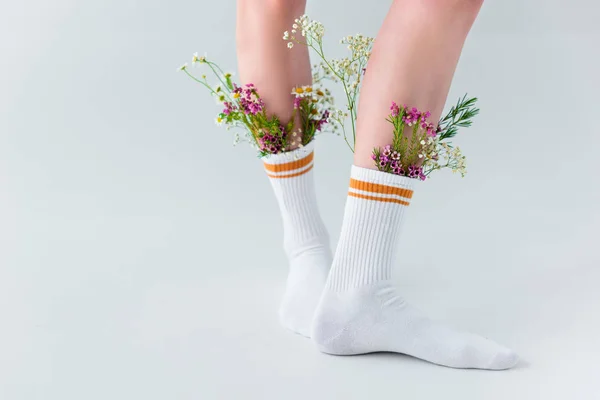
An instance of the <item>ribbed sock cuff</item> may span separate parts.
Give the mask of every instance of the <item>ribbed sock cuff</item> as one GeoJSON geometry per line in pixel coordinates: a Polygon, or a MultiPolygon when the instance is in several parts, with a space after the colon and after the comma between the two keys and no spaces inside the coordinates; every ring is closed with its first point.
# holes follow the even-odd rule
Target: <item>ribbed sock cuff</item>
{"type": "Polygon", "coordinates": [[[291,151],[274,154],[267,155],[261,158],[264,163],[275,165],[282,164],[299,160],[304,158],[314,151],[314,140],[313,140],[304,146],[291,151]]]}
{"type": "Polygon", "coordinates": [[[415,184],[418,183],[416,179],[406,177],[371,169],[364,168],[353,165],[351,169],[351,177],[355,179],[367,182],[391,186],[393,187],[402,188],[410,190],[414,190],[415,184]]]}
{"type": "Polygon", "coordinates": [[[412,197],[416,179],[396,175],[375,170],[352,166],[348,195],[359,199],[376,201],[388,203],[394,203],[408,206],[412,197]]]}
{"type": "Polygon", "coordinates": [[[306,174],[313,168],[314,150],[313,140],[307,145],[289,152],[287,152],[266,156],[262,158],[265,170],[269,178],[294,178],[306,174]]]}

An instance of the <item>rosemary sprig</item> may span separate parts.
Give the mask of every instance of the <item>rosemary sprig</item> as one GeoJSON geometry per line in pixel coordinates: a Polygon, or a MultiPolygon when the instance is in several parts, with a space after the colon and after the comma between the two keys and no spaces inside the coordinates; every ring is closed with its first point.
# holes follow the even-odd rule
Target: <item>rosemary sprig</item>
{"type": "Polygon", "coordinates": [[[438,133],[440,140],[448,139],[454,137],[457,133],[459,127],[470,127],[472,124],[472,119],[479,114],[480,109],[476,107],[477,98],[467,98],[467,93],[463,97],[458,99],[456,105],[452,106],[448,113],[440,121],[438,127],[438,133]]]}

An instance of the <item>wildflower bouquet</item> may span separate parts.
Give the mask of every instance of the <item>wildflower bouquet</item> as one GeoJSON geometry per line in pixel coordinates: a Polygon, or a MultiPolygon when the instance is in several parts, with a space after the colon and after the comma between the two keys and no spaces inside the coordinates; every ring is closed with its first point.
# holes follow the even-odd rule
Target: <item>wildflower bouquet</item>
{"type": "Polygon", "coordinates": [[[430,112],[420,112],[416,107],[399,106],[393,101],[390,108],[391,112],[387,120],[393,125],[394,136],[392,143],[382,148],[374,148],[372,157],[377,168],[381,171],[423,180],[432,172],[444,168],[448,168],[464,177],[466,170],[465,158],[458,147],[453,147],[448,140],[457,134],[458,127],[467,127],[471,125],[471,119],[480,112],[475,106],[476,98],[467,99],[465,95],[448,113],[437,125],[429,122],[430,112]]]}
{"type": "MultiPolygon", "coordinates": [[[[464,176],[466,172],[466,160],[458,147],[454,147],[449,140],[456,135],[459,127],[469,127],[472,123],[472,118],[478,114],[479,110],[476,106],[477,98],[468,98],[465,94],[436,125],[429,121],[430,112],[421,112],[415,108],[392,103],[391,112],[387,120],[394,125],[394,138],[392,144],[378,149],[374,149],[372,157],[378,169],[382,171],[424,180],[434,171],[447,168],[464,176]]],[[[357,104],[362,80],[371,51],[374,39],[360,34],[343,38],[340,43],[346,45],[350,52],[349,56],[339,59],[333,59],[326,56],[323,45],[324,27],[321,23],[310,19],[306,14],[294,21],[291,31],[284,32],[283,39],[288,42],[287,47],[292,48],[295,44],[306,45],[316,53],[321,61],[313,67],[314,81],[320,83],[325,80],[341,84],[346,98],[346,111],[330,108],[327,122],[331,123],[333,132],[341,130],[348,146],[353,152],[356,135],[357,104]],[[345,127],[345,119],[350,117],[352,142],[345,127]]]]}
{"type": "Polygon", "coordinates": [[[251,83],[239,85],[232,81],[232,74],[224,72],[218,64],[195,53],[192,60],[192,65],[198,64],[206,67],[216,79],[217,83],[211,86],[205,73],[198,77],[189,72],[187,64],[179,68],[195,81],[204,86],[215,99],[218,105],[222,105],[223,109],[216,117],[215,121],[217,125],[224,125],[228,128],[241,128],[245,133],[242,138],[236,133],[234,139],[234,144],[242,141],[246,141],[259,150],[259,156],[281,153],[290,147],[301,147],[312,141],[316,133],[322,130],[330,115],[328,106],[333,100],[328,90],[324,90],[311,86],[306,86],[291,88],[294,96],[294,110],[290,121],[281,121],[277,116],[268,114],[263,100],[260,96],[256,87],[251,83]],[[301,126],[294,130],[294,121],[299,113],[301,126]]]}

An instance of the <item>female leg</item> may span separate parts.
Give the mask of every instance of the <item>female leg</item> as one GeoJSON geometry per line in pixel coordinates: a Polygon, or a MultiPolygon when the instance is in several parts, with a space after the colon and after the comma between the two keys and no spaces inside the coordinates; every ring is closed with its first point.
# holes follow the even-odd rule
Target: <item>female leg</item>
{"type": "Polygon", "coordinates": [[[518,358],[514,352],[480,336],[454,330],[429,319],[403,299],[391,279],[393,264],[400,258],[396,250],[402,221],[413,194],[414,179],[378,171],[371,157],[373,149],[392,143],[392,125],[385,121],[392,101],[431,111],[431,121],[437,121],[442,111],[463,44],[482,4],[482,0],[395,0],[376,39],[366,72],[359,105],[356,149],[342,231],[328,281],[314,320],[312,335],[320,350],[328,353],[345,355],[384,351],[403,353],[441,365],[460,368],[505,369],[515,365],[518,358]]]}
{"type": "MultiPolygon", "coordinates": [[[[325,282],[331,262],[328,236],[317,209],[313,177],[313,142],[299,149],[301,133],[294,136],[288,152],[263,157],[265,170],[272,184],[283,217],[284,246],[289,262],[289,272],[286,291],[280,309],[280,319],[284,326],[305,336],[309,335],[311,321],[325,282]]],[[[294,86],[311,85],[312,79],[308,50],[301,45],[289,50],[282,39],[282,33],[291,26],[295,18],[303,14],[306,0],[237,0],[237,45],[238,65],[241,81],[255,85],[270,114],[275,115],[285,124],[292,118],[294,96],[290,94],[294,86]]]]}

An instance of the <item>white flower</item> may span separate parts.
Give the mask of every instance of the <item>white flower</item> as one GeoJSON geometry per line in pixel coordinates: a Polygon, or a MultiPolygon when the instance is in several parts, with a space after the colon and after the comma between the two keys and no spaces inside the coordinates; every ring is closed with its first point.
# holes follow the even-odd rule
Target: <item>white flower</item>
{"type": "Polygon", "coordinates": [[[287,31],[285,31],[283,35],[283,40],[289,40],[289,32],[287,31]]]}
{"type": "Polygon", "coordinates": [[[223,118],[222,119],[220,115],[218,115],[215,119],[215,123],[217,126],[221,126],[222,125],[224,121],[223,118]]]}
{"type": "Polygon", "coordinates": [[[206,61],[206,52],[203,56],[199,56],[197,52],[196,52],[193,54],[192,63],[193,66],[196,63],[205,63],[206,61]]]}
{"type": "Polygon", "coordinates": [[[178,68],[178,70],[182,70],[181,71],[185,70],[188,66],[187,62],[186,64],[185,62],[183,65],[178,68]]]}
{"type": "Polygon", "coordinates": [[[288,42],[287,46],[289,49],[293,48],[293,43],[292,42],[288,42]]]}

